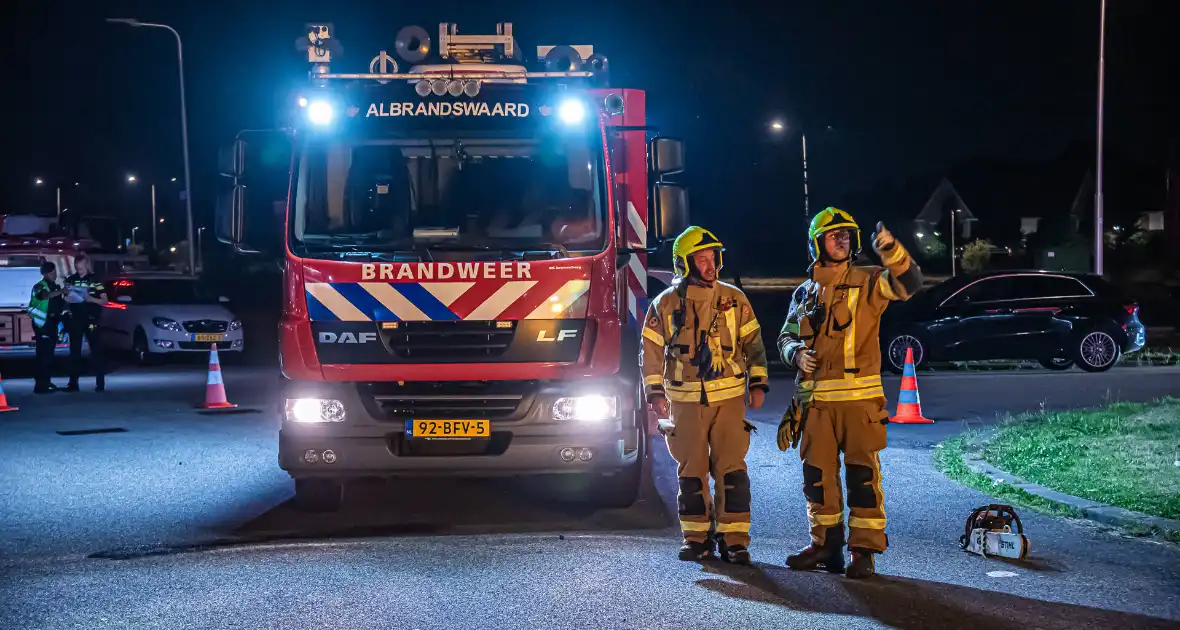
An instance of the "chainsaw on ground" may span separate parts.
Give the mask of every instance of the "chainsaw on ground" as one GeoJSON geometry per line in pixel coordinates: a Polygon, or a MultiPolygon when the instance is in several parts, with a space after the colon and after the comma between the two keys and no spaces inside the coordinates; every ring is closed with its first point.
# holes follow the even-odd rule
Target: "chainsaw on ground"
{"type": "Polygon", "coordinates": [[[1029,538],[1023,534],[1023,528],[1019,517],[1011,506],[992,504],[974,509],[966,521],[964,535],[960,537],[960,543],[963,550],[983,556],[997,556],[1016,559],[1026,558],[1030,548],[1029,538]]]}

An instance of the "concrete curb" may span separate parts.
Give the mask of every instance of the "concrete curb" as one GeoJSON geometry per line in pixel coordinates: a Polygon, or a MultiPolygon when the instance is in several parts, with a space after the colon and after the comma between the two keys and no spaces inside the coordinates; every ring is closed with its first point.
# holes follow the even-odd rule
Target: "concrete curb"
{"type": "Polygon", "coordinates": [[[1170,519],[1148,515],[1103,503],[1062,493],[1028,481],[998,468],[985,461],[976,449],[986,441],[994,431],[990,431],[967,443],[967,448],[962,456],[962,461],[971,471],[1020,489],[1046,500],[1076,509],[1087,519],[1111,526],[1131,528],[1156,528],[1162,531],[1180,532],[1180,520],[1170,519]]]}

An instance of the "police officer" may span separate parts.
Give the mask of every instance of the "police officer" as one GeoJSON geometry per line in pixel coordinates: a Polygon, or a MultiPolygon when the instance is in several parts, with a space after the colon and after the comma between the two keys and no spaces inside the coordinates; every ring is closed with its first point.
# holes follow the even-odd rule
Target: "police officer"
{"type": "Polygon", "coordinates": [[[676,239],[673,246],[674,268],[679,280],[653,300],[646,314],[641,358],[646,397],[661,418],[671,417],[671,426],[662,426],[670,452],[678,465],[678,510],[684,542],[679,554],[682,560],[702,560],[712,556],[716,544],[724,562],[748,564],[751,494],[745,459],[753,426],[745,420],[746,397],[750,408],[760,408],[768,389],[766,359],[758,322],[746,297],[738,288],[717,280],[722,264],[722,243],[709,231],[693,225],[676,239]],[[717,487],[710,493],[710,472],[717,487]]]}
{"type": "Polygon", "coordinates": [[[81,354],[83,338],[88,342],[90,353],[90,364],[95,373],[96,391],[101,393],[105,388],[104,362],[98,325],[102,307],[108,302],[104,284],[91,271],[88,257],[81,255],[75,259],[75,273],[67,277],[65,282],[69,297],[69,309],[66,326],[70,339],[70,379],[65,391],[74,393],[80,389],[78,381],[82,371],[83,363],[81,354]]]}
{"type": "Polygon", "coordinates": [[[861,250],[861,233],[851,214],[829,207],[815,216],[809,229],[809,249],[813,261],[808,278],[796,291],[777,343],[784,363],[798,371],[796,393],[779,429],[779,449],[799,446],[803,467],[803,490],[807,503],[811,545],[786,559],[791,569],[809,570],[819,568],[857,578],[870,577],[875,571],[874,556],[887,548],[879,453],[886,445],[887,413],[880,375],[881,356],[878,336],[880,318],[890,301],[906,300],[921,288],[921,271],[887,229],[879,223],[872,243],[884,266],[855,266],[851,263],[861,250]],[[851,562],[845,570],[843,507],[839,453],[843,452],[849,514],[847,543],[851,551],[851,562]]]}
{"type": "Polygon", "coordinates": [[[64,290],[58,287],[56,266],[51,262],[46,261],[41,264],[40,269],[42,277],[32,288],[27,311],[34,325],[36,358],[35,388],[34,393],[41,394],[53,392],[58,389],[51,381],[52,364],[56,347],[63,303],[64,290]]]}

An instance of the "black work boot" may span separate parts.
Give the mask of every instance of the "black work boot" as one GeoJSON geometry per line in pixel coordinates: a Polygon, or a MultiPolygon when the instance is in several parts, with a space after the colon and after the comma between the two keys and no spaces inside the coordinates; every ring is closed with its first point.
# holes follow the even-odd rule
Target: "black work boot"
{"type": "Polygon", "coordinates": [[[727,563],[739,565],[750,565],[750,554],[746,546],[742,545],[726,545],[723,534],[714,534],[714,540],[721,559],[721,560],[727,563]]]}
{"type": "Polygon", "coordinates": [[[731,546],[723,547],[720,552],[721,560],[727,563],[738,565],[749,565],[751,562],[751,557],[747,547],[740,545],[733,545],[731,546]]]}
{"type": "Polygon", "coordinates": [[[697,561],[706,560],[712,558],[714,548],[712,542],[694,542],[687,542],[679,549],[679,559],[687,561],[697,561]]]}
{"type": "Polygon", "coordinates": [[[63,391],[68,392],[77,392],[80,390],[78,382],[74,380],[70,380],[67,384],[63,391]]]}
{"type": "Polygon", "coordinates": [[[825,536],[825,543],[822,547],[818,547],[813,544],[787,557],[786,565],[790,568],[796,570],[814,570],[820,568],[832,573],[843,573],[845,568],[845,561],[843,553],[844,539],[843,525],[829,528],[825,536]]]}
{"type": "Polygon", "coordinates": [[[856,548],[851,550],[851,562],[847,567],[845,574],[847,578],[864,579],[875,575],[875,553],[866,549],[856,548]]]}

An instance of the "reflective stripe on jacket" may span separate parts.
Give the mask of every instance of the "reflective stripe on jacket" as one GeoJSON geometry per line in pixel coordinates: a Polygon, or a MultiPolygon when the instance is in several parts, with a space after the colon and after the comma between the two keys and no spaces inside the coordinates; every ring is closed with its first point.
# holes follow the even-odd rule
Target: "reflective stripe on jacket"
{"type": "Polygon", "coordinates": [[[641,357],[645,394],[649,400],[655,395],[664,395],[671,401],[707,404],[745,395],[747,387],[768,390],[767,361],[759,324],[745,294],[732,285],[716,281],[712,288],[691,284],[673,286],[651,301],[644,324],[641,357]]]}
{"type": "Polygon", "coordinates": [[[789,369],[796,370],[795,354],[808,349],[815,351],[816,371],[808,376],[798,374],[796,397],[803,400],[834,401],[864,400],[884,397],[880,376],[881,358],[879,335],[880,318],[890,301],[907,300],[922,287],[921,270],[899,242],[882,255],[884,267],[839,265],[814,266],[811,277],[795,290],[787,317],[778,339],[780,355],[789,369]]]}

